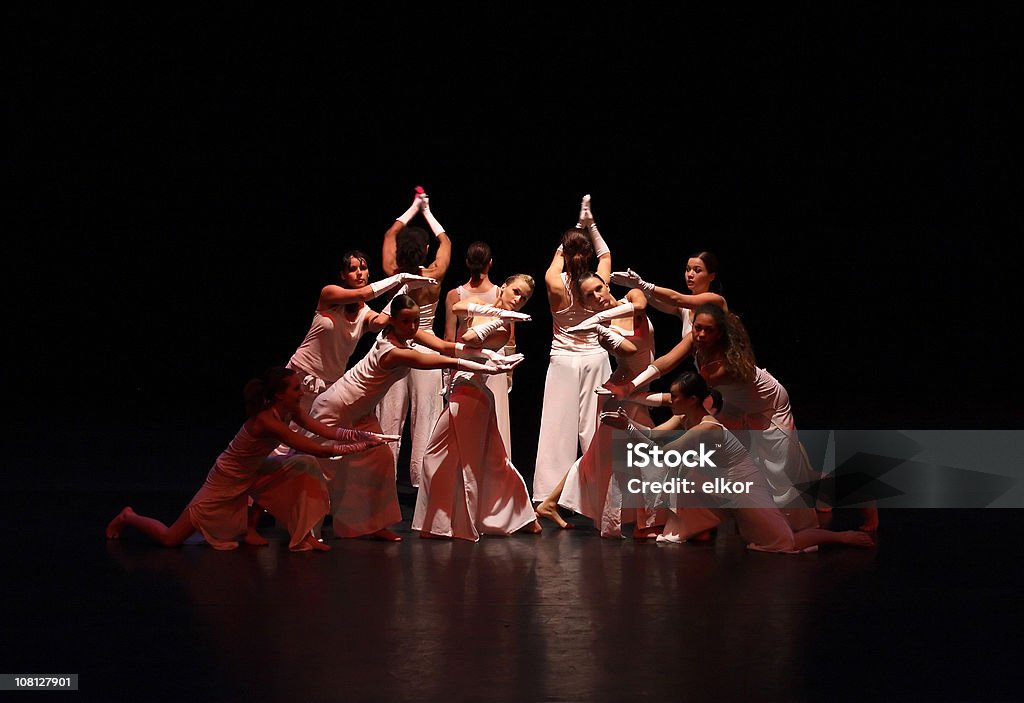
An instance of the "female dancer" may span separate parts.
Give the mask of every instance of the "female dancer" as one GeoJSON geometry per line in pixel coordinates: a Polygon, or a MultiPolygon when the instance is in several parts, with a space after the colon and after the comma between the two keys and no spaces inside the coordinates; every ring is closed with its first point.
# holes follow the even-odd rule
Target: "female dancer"
{"type": "Polygon", "coordinates": [[[636,377],[610,387],[617,397],[626,397],[637,388],[675,369],[692,351],[692,340],[690,333],[692,326],[692,310],[701,304],[714,304],[728,312],[728,306],[724,297],[711,290],[717,276],[718,266],[717,256],[710,252],[702,251],[693,255],[688,259],[685,270],[685,278],[690,294],[685,294],[644,281],[633,269],[612,274],[610,282],[643,291],[652,306],[659,310],[680,318],[682,322],[682,339],[672,350],[655,360],[636,377]]]}
{"type": "Polygon", "coordinates": [[[722,393],[725,405],[719,416],[725,426],[731,429],[749,431],[751,439],[751,452],[764,470],[775,499],[795,528],[801,526],[818,526],[813,507],[813,497],[804,496],[796,486],[809,487],[816,477],[799,442],[787,391],[769,372],[757,366],[747,333],[738,317],[712,304],[704,304],[694,310],[693,335],[697,368],[706,381],[722,393]]]}
{"type": "MultiPolygon", "coordinates": [[[[415,338],[420,343],[443,344],[435,336],[417,332],[421,317],[420,308],[414,299],[400,291],[388,306],[392,322],[382,331],[368,354],[316,400],[311,414],[327,426],[353,426],[376,432],[381,428],[373,410],[391,387],[402,379],[413,369],[439,370],[443,368],[455,368],[488,374],[503,373],[512,364],[489,361],[485,364],[442,355],[423,353],[412,348],[409,342],[415,338]]],[[[395,455],[386,447],[378,447],[362,455],[321,462],[330,487],[334,537],[348,537],[367,535],[391,541],[400,541],[400,537],[387,528],[401,519],[395,482],[395,455]]]]}
{"type": "Polygon", "coordinates": [[[533,501],[544,502],[577,458],[577,446],[582,454],[588,448],[596,430],[597,400],[594,391],[612,374],[609,359],[594,329],[573,333],[567,331],[592,314],[581,305],[578,284],[580,276],[590,270],[589,263],[592,253],[598,257],[597,274],[606,282],[611,272],[611,251],[597,229],[590,207],[590,195],[583,197],[578,226],[566,231],[545,275],[548,299],[553,321],[553,336],[546,378],[533,486],[533,501]]]}
{"type": "Polygon", "coordinates": [[[125,525],[132,526],[163,546],[178,546],[198,529],[214,549],[234,549],[243,537],[248,544],[267,544],[256,532],[254,522],[247,520],[247,504],[250,497],[286,525],[291,536],[289,546],[292,551],[323,550],[329,549],[311,536],[311,530],[328,512],[328,497],[323,478],[313,456],[327,457],[355,453],[381,444],[386,438],[378,434],[327,426],[311,418],[301,407],[303,388],[294,370],[278,366],[246,384],[245,394],[249,417],[227,449],[218,457],[203,486],[170,528],[158,520],[140,515],[127,506],[108,524],[107,538],[116,539],[125,525]],[[322,444],[290,430],[287,423],[292,420],[311,433],[343,444],[322,444]],[[285,457],[270,454],[281,442],[302,453],[285,457]]]}
{"type": "Polygon", "coordinates": [[[287,365],[299,374],[306,392],[302,400],[302,408],[308,411],[316,397],[344,374],[350,357],[362,335],[369,332],[377,332],[385,326],[389,318],[386,312],[376,313],[365,302],[405,283],[412,289],[437,284],[433,279],[409,273],[398,273],[380,281],[368,283],[368,260],[362,252],[355,250],[344,253],[342,259],[344,263],[340,278],[340,285],[327,285],[322,289],[310,329],[287,365]]]}
{"type": "MultiPolygon", "coordinates": [[[[389,276],[401,273],[418,274],[434,279],[435,283],[411,292],[411,297],[417,302],[421,317],[419,326],[423,333],[433,335],[434,316],[440,295],[440,284],[449,266],[452,242],[431,211],[427,194],[417,187],[417,193],[410,208],[399,217],[385,235],[382,253],[382,267],[389,276]],[[436,237],[438,245],[434,261],[427,266],[423,267],[429,247],[429,235],[418,227],[408,227],[408,222],[421,212],[436,237]]],[[[442,374],[438,368],[416,368],[391,386],[377,408],[377,415],[382,426],[387,434],[402,435],[407,413],[411,415],[411,428],[410,480],[413,486],[419,485],[423,452],[432,427],[442,409],[442,374]]],[[[396,464],[400,450],[400,443],[392,446],[396,464]]]]}
{"type": "MultiPolygon", "coordinates": [[[[552,520],[562,528],[572,527],[558,514],[557,505],[567,508],[591,518],[603,537],[621,537],[621,524],[634,522],[634,538],[651,538],[657,535],[665,517],[652,510],[624,508],[618,483],[613,480],[611,464],[611,428],[599,426],[593,440],[583,456],[574,463],[553,491],[537,508],[537,514],[552,520]]],[[[616,301],[603,281],[595,274],[585,274],[579,285],[585,307],[599,312],[570,331],[593,328],[601,338],[601,343],[617,359],[617,368],[609,380],[610,384],[635,377],[640,370],[647,367],[653,359],[653,329],[646,315],[647,298],[637,290],[631,290],[624,299],[616,301]],[[615,319],[615,325],[603,328],[602,323],[615,319]]],[[[634,421],[647,426],[654,425],[646,408],[641,405],[629,405],[626,415],[634,421]]],[[[614,399],[604,395],[599,412],[614,411],[622,406],[614,399]]]]}
{"type": "MultiPolygon", "coordinates": [[[[485,242],[475,241],[468,247],[465,261],[470,273],[469,281],[448,292],[445,302],[445,332],[444,339],[449,342],[454,342],[466,332],[467,319],[455,313],[454,307],[459,301],[494,305],[498,299],[499,289],[488,277],[493,261],[490,247],[485,242]]],[[[511,458],[510,424],[508,394],[511,387],[511,373],[504,376],[498,375],[489,375],[485,381],[494,398],[494,409],[499,431],[509,458],[511,458]]],[[[510,355],[515,353],[515,323],[510,323],[511,330],[503,350],[498,350],[510,355]]],[[[446,378],[446,388],[451,386],[446,378]]]]}
{"type": "MultiPolygon", "coordinates": [[[[862,547],[873,547],[872,538],[858,531],[834,532],[813,527],[793,527],[776,505],[765,477],[740,441],[704,408],[709,392],[706,381],[699,374],[685,373],[672,383],[670,398],[674,417],[656,428],[660,430],[687,430],[685,435],[664,447],[665,452],[673,450],[681,453],[704,445],[714,447],[714,476],[699,468],[684,476],[697,488],[716,477],[724,478],[730,485],[741,484],[747,487],[743,493],[728,496],[704,493],[702,487],[689,494],[675,494],[663,534],[658,537],[659,542],[683,542],[718,525],[724,513],[730,512],[749,548],[760,551],[791,553],[810,551],[818,545],[831,543],[862,547]]],[[[618,412],[602,414],[602,422],[627,431],[639,442],[650,442],[650,431],[632,424],[624,414],[618,412]]],[[[662,482],[685,477],[670,473],[658,479],[662,482]]]]}
{"type": "MultiPolygon", "coordinates": [[[[511,462],[499,432],[495,409],[495,395],[480,374],[463,371],[454,374],[449,401],[434,427],[424,457],[422,479],[411,529],[421,530],[421,537],[447,537],[478,541],[480,534],[507,535],[521,529],[536,533],[540,530],[524,480],[511,462]]],[[[506,343],[510,334],[511,321],[502,318],[509,311],[520,311],[534,291],[535,281],[525,273],[509,277],[500,288],[494,306],[459,301],[452,305],[453,313],[471,318],[475,324],[463,334],[460,353],[482,361],[491,358],[512,363],[522,355],[507,357],[498,353],[506,343]]]]}

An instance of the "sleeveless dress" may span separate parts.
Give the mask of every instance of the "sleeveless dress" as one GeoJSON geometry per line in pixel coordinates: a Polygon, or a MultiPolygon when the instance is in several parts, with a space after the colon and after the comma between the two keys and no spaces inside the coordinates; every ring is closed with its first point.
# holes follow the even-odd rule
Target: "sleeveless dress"
{"type": "MultiPolygon", "coordinates": [[[[434,427],[424,456],[422,479],[411,529],[477,542],[481,534],[508,535],[533,522],[535,515],[525,482],[510,460],[499,431],[494,409],[494,394],[485,382],[485,375],[461,370],[454,374],[449,402],[434,427]]],[[[504,382],[504,374],[497,374],[504,382]]]]}
{"type": "Polygon", "coordinates": [[[553,324],[553,337],[546,377],[533,485],[533,500],[543,501],[553,490],[580,453],[585,453],[593,438],[597,427],[598,397],[594,391],[610,378],[611,370],[608,354],[599,344],[597,334],[591,331],[572,334],[565,331],[593,315],[574,299],[568,274],[562,272],[561,277],[570,302],[564,309],[552,312],[553,324]]]}
{"type": "Polygon", "coordinates": [[[813,502],[801,493],[800,487],[809,487],[817,477],[800,443],[787,391],[767,370],[757,367],[752,383],[729,382],[714,386],[721,392],[724,403],[719,419],[731,430],[744,432],[749,438],[750,452],[763,471],[774,496],[776,504],[781,507],[795,529],[818,526],[817,518],[813,510],[813,502]]]}
{"type": "Polygon", "coordinates": [[[254,437],[244,424],[225,451],[217,458],[204,483],[187,507],[191,523],[216,550],[234,549],[246,532],[248,505],[250,497],[286,526],[290,535],[289,548],[297,549],[309,533],[327,514],[329,506],[328,491],[315,457],[301,454],[286,456],[270,455],[278,445],[278,439],[254,437]]]}
{"type": "MultiPolygon", "coordinates": [[[[407,413],[410,417],[411,426],[410,479],[413,486],[419,486],[423,454],[432,428],[443,407],[442,393],[443,387],[441,369],[410,369],[404,377],[393,384],[380,401],[376,413],[384,433],[402,436],[404,429],[407,413]]],[[[420,304],[420,330],[432,335],[437,302],[420,304]]],[[[401,447],[401,442],[395,442],[389,449],[393,454],[397,470],[397,460],[401,447]]],[[[411,348],[426,354],[438,354],[438,352],[420,345],[411,344],[411,348]]]]}
{"type": "Polygon", "coordinates": [[[332,307],[325,313],[315,310],[311,326],[304,339],[286,365],[298,373],[306,391],[300,404],[308,413],[317,395],[344,375],[348,362],[360,339],[368,330],[367,316],[374,311],[368,305],[361,305],[354,320],[349,320],[342,305],[332,307]],[[322,390],[317,391],[316,379],[323,380],[322,390]]]}
{"type": "MultiPolygon", "coordinates": [[[[510,421],[508,391],[509,393],[508,378],[506,374],[496,374],[486,376],[485,384],[493,392],[495,415],[499,431],[505,446],[506,452],[511,459],[512,450],[510,432],[510,421]]],[[[460,285],[457,289],[461,302],[474,297],[484,304],[494,305],[497,301],[499,286],[495,285],[485,293],[478,293],[471,291],[460,285]]],[[[469,326],[466,321],[460,319],[456,335],[457,342],[469,326]]],[[[501,349],[498,353],[504,353],[501,349]]]]}
{"type": "MultiPolygon", "coordinates": [[[[321,459],[320,463],[328,480],[334,536],[339,537],[356,537],[372,533],[402,521],[395,481],[395,459],[391,449],[385,445],[378,445],[368,450],[339,459],[321,459]]],[[[310,415],[324,424],[333,427],[346,427],[380,433],[382,429],[373,410],[393,384],[400,382],[410,372],[406,366],[388,370],[381,367],[382,357],[397,347],[385,337],[383,331],[368,354],[326,391],[319,396],[313,404],[310,415]]]]}

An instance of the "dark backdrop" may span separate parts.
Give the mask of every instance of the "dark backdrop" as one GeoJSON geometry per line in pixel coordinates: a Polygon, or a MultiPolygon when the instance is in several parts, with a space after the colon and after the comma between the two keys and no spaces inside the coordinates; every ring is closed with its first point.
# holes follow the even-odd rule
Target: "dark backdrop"
{"type": "MultiPolygon", "coordinates": [[[[718,252],[729,305],[747,321],[759,360],[789,388],[800,427],[1020,427],[1024,419],[1003,372],[1014,357],[1011,283],[1020,217],[1009,135],[1015,129],[1017,10],[804,5],[759,14],[664,10],[655,15],[605,9],[551,11],[513,7],[362,11],[340,10],[321,16],[243,12],[7,12],[13,50],[10,60],[7,245],[8,379],[18,419],[10,423],[19,478],[34,485],[196,485],[243,418],[240,389],[261,368],[286,362],[307,328],[320,286],[333,280],[342,250],[364,248],[378,274],[381,236],[421,183],[456,245],[446,289],[464,280],[461,253],[474,238],[489,241],[495,253],[494,279],[522,270],[541,278],[562,229],[575,223],[579,197],[588,192],[618,269],[631,266],[653,281],[680,288],[686,256],[699,248],[718,252]]],[[[517,466],[531,475],[551,325],[542,290],[527,307],[535,322],[520,328],[520,349],[527,354],[511,397],[517,466]]],[[[653,312],[660,349],[678,339],[678,324],[653,312]]]]}

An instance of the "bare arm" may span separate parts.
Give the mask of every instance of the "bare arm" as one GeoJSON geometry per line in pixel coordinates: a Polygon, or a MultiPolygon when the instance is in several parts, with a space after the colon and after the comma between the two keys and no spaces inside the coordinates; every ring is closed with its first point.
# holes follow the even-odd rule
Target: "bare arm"
{"type": "Polygon", "coordinates": [[[404,229],[406,225],[399,220],[396,220],[385,234],[382,250],[382,256],[381,260],[383,272],[387,275],[393,275],[399,273],[396,256],[397,249],[396,244],[397,233],[404,229]]]}
{"type": "Polygon", "coordinates": [[[684,294],[671,289],[655,285],[651,298],[652,304],[664,306],[670,310],[674,308],[682,308],[693,309],[703,304],[710,303],[727,310],[727,306],[724,297],[715,293],[707,292],[695,295],[684,294]]]}
{"type": "MultiPolygon", "coordinates": [[[[352,453],[353,449],[358,449],[358,445],[347,445],[343,443],[323,445],[311,438],[293,431],[283,422],[270,412],[264,412],[257,416],[254,426],[254,432],[259,435],[270,435],[282,443],[302,453],[324,458],[346,453],[352,453]]],[[[334,430],[317,422],[327,433],[327,437],[332,438],[334,430]]],[[[366,445],[380,444],[380,441],[371,441],[366,445]]]]}
{"type": "Polygon", "coordinates": [[[458,289],[453,289],[446,294],[445,303],[445,323],[444,340],[454,343],[458,325],[458,316],[453,308],[460,300],[458,289]]]}
{"type": "Polygon", "coordinates": [[[562,253],[559,249],[554,255],[552,261],[545,273],[545,280],[549,304],[552,311],[561,310],[568,306],[569,301],[567,292],[561,276],[564,266],[564,258],[562,253]]]}

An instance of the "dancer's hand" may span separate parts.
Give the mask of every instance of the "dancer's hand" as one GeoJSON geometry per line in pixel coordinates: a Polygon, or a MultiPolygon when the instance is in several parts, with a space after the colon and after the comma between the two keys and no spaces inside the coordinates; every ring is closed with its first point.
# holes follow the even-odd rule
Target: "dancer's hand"
{"type": "Polygon", "coordinates": [[[494,364],[498,369],[497,373],[502,373],[510,371],[520,364],[526,357],[521,353],[517,353],[509,356],[503,356],[498,360],[487,362],[490,364],[494,364]]]}
{"type": "Polygon", "coordinates": [[[406,285],[408,290],[415,290],[427,286],[439,284],[436,279],[419,275],[407,273],[400,273],[398,276],[400,283],[406,285]]]}
{"type": "Polygon", "coordinates": [[[602,395],[608,395],[620,399],[625,398],[632,394],[635,388],[631,382],[621,383],[616,383],[608,381],[597,392],[602,395]],[[601,389],[606,392],[601,393],[601,389]]]}
{"type": "Polygon", "coordinates": [[[396,442],[400,441],[401,437],[400,435],[392,435],[377,433],[370,433],[381,443],[389,443],[396,442]]]}
{"type": "Polygon", "coordinates": [[[629,419],[622,408],[618,408],[616,411],[602,412],[599,417],[600,422],[617,429],[626,430],[629,424],[629,419]]]}
{"type": "Polygon", "coordinates": [[[581,228],[589,227],[594,221],[592,213],[590,209],[591,196],[587,194],[583,196],[581,201],[580,210],[578,218],[578,226],[581,228]]]}
{"type": "Polygon", "coordinates": [[[532,319],[529,315],[515,311],[507,310],[494,306],[475,303],[469,303],[467,306],[467,312],[472,315],[477,316],[496,317],[503,320],[522,321],[531,321],[532,319]]]}
{"type": "Polygon", "coordinates": [[[654,293],[655,285],[645,281],[639,274],[631,269],[624,272],[612,272],[610,279],[611,283],[630,288],[638,288],[648,297],[654,293]]]}
{"type": "Polygon", "coordinates": [[[317,395],[323,392],[327,386],[326,382],[322,379],[311,374],[307,374],[303,379],[302,387],[309,392],[317,395]]]}

